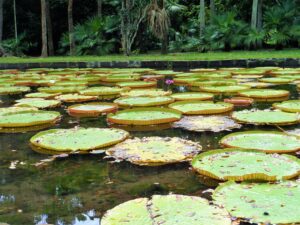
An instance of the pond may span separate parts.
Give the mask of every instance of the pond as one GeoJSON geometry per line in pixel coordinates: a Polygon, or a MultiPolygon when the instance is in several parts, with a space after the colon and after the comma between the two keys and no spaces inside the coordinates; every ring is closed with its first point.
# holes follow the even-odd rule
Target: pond
{"type": "MultiPolygon", "coordinates": [[[[110,159],[106,159],[104,153],[63,155],[53,160],[51,155],[43,154],[33,151],[29,143],[30,138],[41,130],[16,133],[0,133],[0,221],[11,225],[30,224],[87,225],[98,225],[104,213],[108,210],[126,201],[141,197],[150,197],[155,194],[165,195],[171,193],[195,196],[201,196],[211,200],[211,192],[206,190],[213,189],[218,185],[217,181],[198,174],[191,170],[188,162],[154,167],[140,166],[125,162],[114,162],[110,159]]],[[[202,145],[203,151],[222,148],[219,144],[220,139],[234,131],[208,132],[197,132],[189,131],[178,128],[169,128],[150,131],[130,131],[131,137],[149,137],[153,136],[166,137],[178,137],[196,142],[202,145]]],[[[79,126],[86,128],[107,128],[106,115],[96,117],[80,118],[69,116],[65,108],[73,104],[64,102],[62,105],[51,110],[59,111],[62,115],[62,119],[53,128],[71,128],[79,126]]],[[[158,88],[166,89],[172,89],[173,93],[188,91],[186,83],[179,83],[171,84],[172,76],[168,76],[158,81],[158,88]]],[[[278,84],[267,88],[279,90],[286,90],[290,92],[290,99],[298,99],[297,85],[293,81],[286,84],[278,84]]],[[[14,105],[16,100],[23,98],[25,94],[5,95],[0,96],[2,102],[1,107],[8,107],[14,105]]],[[[258,129],[280,131],[281,127],[273,126],[243,125],[241,129],[233,130],[240,131],[254,130],[258,129]]],[[[254,108],[263,109],[269,109],[274,102],[254,102],[253,106],[235,107],[235,111],[254,108]]],[[[228,94],[215,94],[215,99],[219,101],[228,98],[228,94]]],[[[298,124],[283,128],[288,129],[298,128],[298,124]]],[[[32,87],[30,92],[36,92],[38,87],[32,87]]],[[[250,77],[250,83],[259,79],[250,77]]],[[[91,86],[99,86],[99,84],[91,84],[91,86]]],[[[230,92],[229,97],[236,94],[230,92]]],[[[109,78],[105,85],[109,84],[109,78]]]]}

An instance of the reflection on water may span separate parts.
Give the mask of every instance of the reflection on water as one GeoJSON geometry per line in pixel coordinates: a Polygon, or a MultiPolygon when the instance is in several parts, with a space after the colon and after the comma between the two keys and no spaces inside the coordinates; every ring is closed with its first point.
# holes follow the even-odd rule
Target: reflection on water
{"type": "MultiPolygon", "coordinates": [[[[26,133],[6,134],[0,134],[0,222],[5,222],[14,225],[46,224],[65,225],[99,225],[101,217],[105,211],[123,202],[134,198],[159,194],[175,193],[209,197],[208,193],[203,194],[202,191],[215,186],[217,182],[204,177],[199,177],[190,170],[187,163],[152,168],[135,166],[128,163],[113,163],[108,160],[103,159],[104,154],[82,155],[73,155],[66,158],[59,158],[47,164],[37,167],[33,165],[43,159],[49,158],[49,156],[37,153],[31,150],[28,141],[38,131],[31,131],[26,133]],[[15,162],[15,168],[10,168],[11,162],[15,162]]],[[[132,131],[131,135],[135,137],[151,136],[178,137],[189,139],[201,143],[204,150],[219,148],[218,140],[230,132],[213,133],[209,132],[199,133],[184,131],[180,129],[165,129],[152,131],[132,131]]],[[[105,118],[85,118],[79,119],[73,118],[64,113],[64,107],[58,110],[63,113],[63,120],[56,127],[69,128],[79,125],[83,127],[106,127],[105,118]]],[[[6,107],[15,99],[22,97],[20,96],[0,97],[6,107]]],[[[276,88],[288,89],[292,91],[292,98],[298,98],[295,86],[284,85],[276,88]]],[[[269,108],[272,103],[258,103],[253,107],[264,108],[269,108]]],[[[242,130],[256,129],[252,126],[244,126],[242,130]]],[[[267,129],[277,129],[270,127],[263,127],[267,129]]]]}

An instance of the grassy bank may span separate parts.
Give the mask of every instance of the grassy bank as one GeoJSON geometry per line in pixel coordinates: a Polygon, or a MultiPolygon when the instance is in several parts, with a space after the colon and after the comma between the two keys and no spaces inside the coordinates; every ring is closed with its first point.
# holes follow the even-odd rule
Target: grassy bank
{"type": "Polygon", "coordinates": [[[0,63],[24,63],[51,62],[77,62],[100,61],[126,61],[130,60],[145,61],[177,61],[208,60],[218,60],[241,59],[254,59],[277,58],[300,58],[300,49],[291,49],[287,50],[277,51],[272,50],[252,51],[239,51],[225,52],[193,53],[171,53],[167,55],[153,54],[147,54],[133,55],[128,57],[121,55],[92,56],[77,56],[73,57],[69,56],[61,56],[44,58],[36,57],[26,57],[22,58],[18,57],[10,57],[0,58],[0,63]]]}

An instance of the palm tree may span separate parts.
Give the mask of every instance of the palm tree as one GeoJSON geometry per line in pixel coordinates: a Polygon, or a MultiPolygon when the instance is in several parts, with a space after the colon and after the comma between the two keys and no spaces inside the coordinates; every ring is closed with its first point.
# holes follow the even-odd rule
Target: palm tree
{"type": "Polygon", "coordinates": [[[14,0],[13,3],[14,18],[14,23],[15,37],[16,42],[17,42],[18,36],[17,21],[17,17],[16,4],[16,0],[14,0]]]}
{"type": "Polygon", "coordinates": [[[104,0],[97,0],[97,13],[99,18],[102,18],[102,1],[104,0]]]}
{"type": "Polygon", "coordinates": [[[68,22],[69,34],[70,50],[70,55],[75,55],[75,46],[74,31],[73,14],[73,0],[68,0],[68,22]]]}
{"type": "Polygon", "coordinates": [[[41,56],[43,57],[47,57],[48,55],[48,49],[47,32],[47,26],[46,11],[46,0],[41,0],[41,16],[42,32],[42,49],[41,56]]]}
{"type": "Polygon", "coordinates": [[[212,19],[215,15],[215,1],[214,0],[210,0],[210,23],[212,24],[213,19],[212,21],[212,19]]]}
{"type": "Polygon", "coordinates": [[[152,0],[152,1],[147,7],[147,13],[148,17],[147,18],[150,29],[154,36],[161,40],[162,44],[161,53],[163,54],[167,54],[168,40],[168,36],[170,25],[170,18],[168,13],[165,7],[165,3],[164,0],[160,0],[160,3],[156,0],[152,0]]]}
{"type": "Polygon", "coordinates": [[[48,53],[50,56],[54,55],[54,50],[53,37],[52,26],[50,10],[49,0],[46,0],[46,15],[47,31],[47,37],[48,41],[47,39],[48,45],[48,53]]]}

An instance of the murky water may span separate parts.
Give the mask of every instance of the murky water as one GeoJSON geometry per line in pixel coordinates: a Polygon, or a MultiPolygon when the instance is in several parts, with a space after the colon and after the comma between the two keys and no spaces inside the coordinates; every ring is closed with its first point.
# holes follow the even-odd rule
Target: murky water
{"type": "MultiPolygon", "coordinates": [[[[209,198],[209,193],[202,194],[205,189],[214,188],[217,182],[203,177],[199,177],[190,170],[187,163],[157,167],[143,167],[135,166],[129,163],[114,163],[104,158],[104,154],[84,155],[73,155],[66,158],[61,158],[39,167],[33,165],[41,160],[49,158],[50,156],[37,153],[32,150],[29,145],[29,139],[39,131],[33,132],[10,134],[0,134],[0,221],[13,225],[47,224],[64,225],[99,225],[101,217],[105,211],[125,201],[139,197],[150,196],[154,194],[163,194],[174,193],[201,196],[209,198]],[[14,170],[12,163],[17,166],[14,170]]],[[[209,132],[198,133],[184,131],[180,129],[169,129],[156,131],[138,132],[131,132],[131,136],[138,137],[148,136],[179,137],[189,139],[200,143],[204,150],[219,148],[218,140],[230,132],[213,133],[209,132]]],[[[63,119],[56,128],[71,128],[78,125],[84,127],[107,127],[105,117],[77,119],[70,117],[64,111],[64,107],[57,110],[63,114],[63,119]]],[[[285,85],[283,86],[275,86],[276,89],[286,89],[292,91],[291,99],[299,98],[295,85],[285,85]]],[[[10,106],[14,100],[23,97],[18,95],[12,97],[2,96],[3,106],[10,106]]],[[[272,104],[257,104],[253,106],[261,109],[268,108],[272,104]]],[[[253,126],[244,126],[241,130],[259,129],[253,126]]],[[[274,127],[259,127],[265,129],[278,129],[274,127]]]]}

